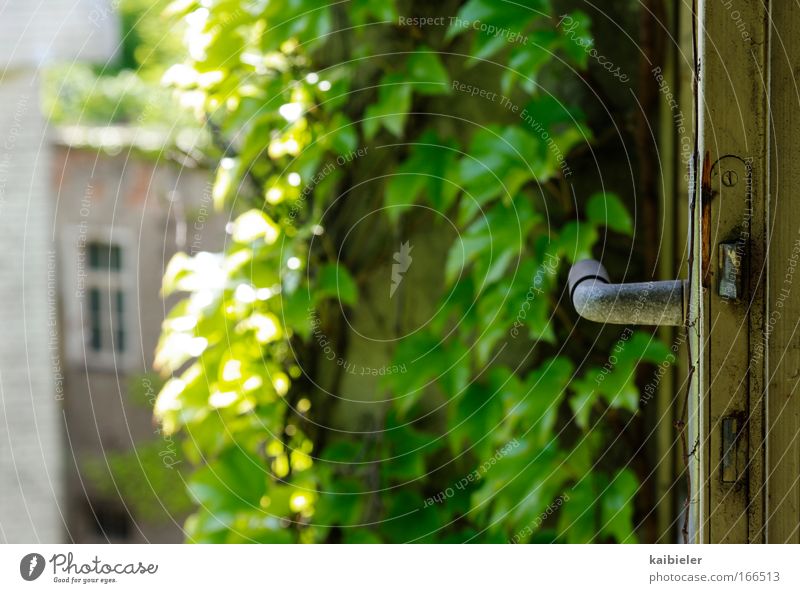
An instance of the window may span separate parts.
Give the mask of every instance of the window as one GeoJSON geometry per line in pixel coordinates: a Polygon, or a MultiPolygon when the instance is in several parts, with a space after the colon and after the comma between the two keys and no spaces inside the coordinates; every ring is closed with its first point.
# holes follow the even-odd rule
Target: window
{"type": "Polygon", "coordinates": [[[124,255],[120,245],[100,242],[88,242],[86,246],[87,282],[85,319],[87,336],[86,341],[88,348],[95,353],[111,356],[125,353],[127,346],[126,323],[126,302],[123,271],[124,255]]]}

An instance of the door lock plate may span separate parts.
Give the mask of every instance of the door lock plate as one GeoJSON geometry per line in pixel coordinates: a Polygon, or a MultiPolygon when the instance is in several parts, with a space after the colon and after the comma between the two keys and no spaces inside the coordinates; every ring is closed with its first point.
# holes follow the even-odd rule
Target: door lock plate
{"type": "Polygon", "coordinates": [[[742,262],[743,248],[737,243],[721,243],[719,246],[719,267],[720,273],[719,290],[719,294],[723,299],[738,300],[742,297],[742,262]]]}

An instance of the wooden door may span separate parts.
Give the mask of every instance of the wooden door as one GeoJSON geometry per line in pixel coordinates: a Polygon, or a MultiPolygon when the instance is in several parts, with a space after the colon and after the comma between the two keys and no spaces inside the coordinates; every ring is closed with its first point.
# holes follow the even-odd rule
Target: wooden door
{"type": "Polygon", "coordinates": [[[697,0],[695,11],[695,91],[696,145],[690,192],[689,318],[691,387],[687,428],[690,478],[689,535],[690,541],[719,543],[800,542],[800,396],[797,385],[800,375],[800,200],[794,155],[800,156],[800,11],[794,2],[697,0]]]}

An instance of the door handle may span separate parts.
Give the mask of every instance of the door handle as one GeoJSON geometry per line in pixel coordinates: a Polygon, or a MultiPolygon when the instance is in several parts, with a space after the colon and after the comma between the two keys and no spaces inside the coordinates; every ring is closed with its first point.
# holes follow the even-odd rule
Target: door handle
{"type": "Polygon", "coordinates": [[[675,280],[612,284],[605,268],[600,262],[593,260],[582,260],[574,264],[569,271],[568,280],[569,295],[575,309],[580,316],[588,320],[602,323],[665,326],[685,326],[688,306],[685,299],[687,295],[685,280],[675,280]]]}

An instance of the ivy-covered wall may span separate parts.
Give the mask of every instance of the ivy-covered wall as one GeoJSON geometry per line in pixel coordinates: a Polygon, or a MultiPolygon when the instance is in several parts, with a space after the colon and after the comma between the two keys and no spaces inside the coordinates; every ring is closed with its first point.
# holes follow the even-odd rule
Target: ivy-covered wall
{"type": "Polygon", "coordinates": [[[182,9],[196,31],[189,36],[189,59],[167,72],[212,130],[219,162],[214,198],[234,220],[224,258],[213,267],[185,256],[172,260],[164,290],[190,293],[168,318],[155,364],[169,379],[155,408],[166,432],[184,435],[187,458],[198,466],[189,486],[199,508],[187,524],[188,539],[202,541],[514,541],[625,542],[655,539],[647,462],[639,374],[645,363],[661,363],[670,352],[647,332],[577,323],[564,289],[568,265],[587,256],[601,257],[621,280],[653,277],[659,211],[652,155],[658,146],[648,123],[654,115],[642,62],[657,59],[657,28],[650,30],[632,1],[596,8],[585,2],[391,2],[360,1],[329,6],[300,1],[253,6],[221,1],[207,8],[188,1],[182,9]]]}

